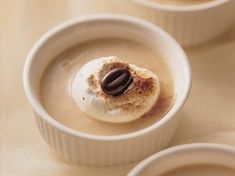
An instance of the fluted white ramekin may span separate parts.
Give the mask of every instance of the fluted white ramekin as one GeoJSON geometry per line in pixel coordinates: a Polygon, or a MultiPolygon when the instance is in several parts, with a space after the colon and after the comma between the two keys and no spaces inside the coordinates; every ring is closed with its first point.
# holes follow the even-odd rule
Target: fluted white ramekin
{"type": "Polygon", "coordinates": [[[193,165],[214,165],[223,167],[227,167],[235,170],[235,148],[230,146],[220,144],[200,143],[196,143],[194,144],[187,144],[169,148],[153,155],[143,161],[136,166],[128,175],[129,176],[160,176],[165,173],[172,170],[182,167],[193,165]]]}
{"type": "Polygon", "coordinates": [[[190,70],[186,55],[177,42],[161,29],[143,20],[137,18],[119,15],[105,14],[97,15],[76,18],[57,26],[44,35],[33,47],[27,57],[24,70],[24,88],[28,99],[32,106],[35,113],[36,122],[41,134],[50,147],[56,151],[60,156],[66,160],[77,164],[103,166],[124,164],[140,160],[166,147],[176,130],[179,123],[180,119],[176,114],[184,103],[189,93],[191,82],[191,77],[190,70]],[[138,41],[150,46],[157,50],[164,57],[170,68],[174,77],[176,96],[176,102],[169,112],[158,122],[147,128],[139,131],[123,135],[109,136],[99,136],[87,134],[70,129],[54,120],[45,110],[40,102],[38,91],[41,77],[45,69],[54,57],[66,49],[79,43],[98,38],[103,38],[106,37],[116,37],[125,38],[138,41]]]}
{"type": "Polygon", "coordinates": [[[115,2],[118,12],[136,16],[141,17],[150,21],[156,24],[164,29],[172,35],[180,43],[185,46],[193,45],[201,43],[213,39],[228,30],[231,25],[233,25],[235,17],[235,0],[215,0],[208,3],[186,6],[166,5],[154,2],[150,0],[120,0],[115,2]]]}

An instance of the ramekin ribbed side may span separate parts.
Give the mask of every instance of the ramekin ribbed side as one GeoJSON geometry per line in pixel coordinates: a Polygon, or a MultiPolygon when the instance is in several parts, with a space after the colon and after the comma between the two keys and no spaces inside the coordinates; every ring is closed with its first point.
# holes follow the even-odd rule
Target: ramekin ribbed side
{"type": "Polygon", "coordinates": [[[95,141],[87,139],[74,137],[65,133],[62,131],[55,128],[48,123],[42,118],[35,113],[35,118],[37,126],[42,136],[46,142],[58,155],[65,160],[74,164],[78,164],[96,166],[109,166],[126,164],[134,162],[139,161],[160,150],[166,147],[173,136],[177,128],[180,119],[177,115],[168,121],[165,125],[160,128],[157,128],[150,133],[143,135],[139,137],[126,140],[108,141],[95,141]]]}

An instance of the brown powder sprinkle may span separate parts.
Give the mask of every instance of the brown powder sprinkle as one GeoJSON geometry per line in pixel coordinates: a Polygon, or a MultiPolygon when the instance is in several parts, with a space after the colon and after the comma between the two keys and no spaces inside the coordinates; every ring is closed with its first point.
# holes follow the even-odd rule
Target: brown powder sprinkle
{"type": "Polygon", "coordinates": [[[93,89],[97,97],[102,97],[106,104],[115,108],[121,109],[124,111],[138,111],[144,107],[144,105],[142,102],[148,101],[146,100],[153,95],[155,95],[156,91],[159,91],[160,89],[155,82],[155,80],[153,77],[147,76],[144,73],[136,71],[131,69],[127,63],[123,62],[114,61],[114,62],[104,64],[98,74],[98,81],[97,78],[93,75],[92,75],[88,78],[91,89],[93,89]],[[125,92],[118,96],[114,96],[106,94],[102,91],[101,86],[102,81],[105,75],[112,70],[118,68],[124,68],[129,70],[133,79],[133,81],[129,87],[125,92]]]}
{"type": "Polygon", "coordinates": [[[94,75],[92,74],[88,79],[89,84],[93,90],[96,89],[98,84],[97,85],[98,80],[96,80],[94,75]]]}
{"type": "Polygon", "coordinates": [[[154,82],[153,78],[146,78],[148,79],[138,76],[139,75],[135,75],[134,80],[134,88],[139,91],[137,92],[140,94],[147,94],[152,93],[154,85],[153,86],[154,82]]]}

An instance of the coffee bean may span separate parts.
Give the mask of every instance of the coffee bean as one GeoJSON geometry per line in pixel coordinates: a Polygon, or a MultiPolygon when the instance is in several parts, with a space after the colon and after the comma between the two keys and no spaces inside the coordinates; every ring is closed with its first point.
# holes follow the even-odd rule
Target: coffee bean
{"type": "Polygon", "coordinates": [[[129,71],[125,68],[117,68],[110,71],[110,72],[105,75],[103,79],[101,85],[101,89],[102,87],[103,92],[109,95],[116,96],[120,95],[126,90],[133,80],[129,71]]]}

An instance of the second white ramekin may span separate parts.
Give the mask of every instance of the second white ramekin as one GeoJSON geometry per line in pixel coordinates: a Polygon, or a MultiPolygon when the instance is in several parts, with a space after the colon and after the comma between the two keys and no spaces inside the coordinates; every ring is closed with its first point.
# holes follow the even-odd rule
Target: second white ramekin
{"type": "Polygon", "coordinates": [[[197,143],[193,144],[187,144],[169,148],[153,155],[143,161],[136,166],[128,175],[129,176],[160,176],[165,173],[173,170],[178,168],[185,167],[192,165],[214,165],[223,167],[227,167],[235,170],[235,148],[230,146],[220,144],[202,143],[197,143]]]}
{"type": "Polygon", "coordinates": [[[234,25],[235,17],[235,0],[215,0],[211,2],[197,5],[183,6],[169,5],[165,5],[148,0],[120,0],[115,2],[117,12],[136,16],[141,17],[150,21],[161,27],[171,34],[180,43],[185,46],[195,45],[213,39],[228,30],[230,26],[234,25]]]}
{"type": "Polygon", "coordinates": [[[66,160],[78,164],[99,166],[118,165],[125,164],[143,159],[148,156],[166,147],[169,142],[174,135],[181,117],[175,114],[180,110],[186,99],[190,90],[191,80],[190,70],[186,55],[177,42],[161,29],[143,20],[137,18],[125,16],[108,14],[76,18],[64,23],[54,28],[44,35],[32,48],[26,60],[24,71],[24,86],[26,94],[34,110],[36,122],[41,134],[45,140],[56,153],[66,160]],[[103,37],[117,37],[126,38],[144,43],[157,50],[166,60],[172,72],[175,81],[176,99],[175,103],[171,109],[160,121],[145,129],[135,132],[127,134],[114,136],[99,136],[87,134],[70,129],[54,120],[45,110],[40,102],[38,90],[39,90],[40,79],[45,69],[55,56],[70,47],[82,42],[103,37]]]}

